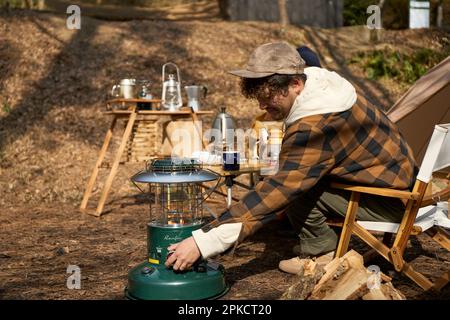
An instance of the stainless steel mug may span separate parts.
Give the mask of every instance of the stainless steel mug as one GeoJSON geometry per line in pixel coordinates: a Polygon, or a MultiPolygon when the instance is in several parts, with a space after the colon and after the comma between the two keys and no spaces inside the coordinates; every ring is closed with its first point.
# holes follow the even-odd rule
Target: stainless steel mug
{"type": "Polygon", "coordinates": [[[111,95],[114,97],[118,97],[126,99],[131,99],[136,98],[136,92],[135,88],[136,80],[134,79],[122,79],[119,85],[114,85],[111,91],[111,95]],[[119,91],[117,94],[117,90],[119,91]]]}

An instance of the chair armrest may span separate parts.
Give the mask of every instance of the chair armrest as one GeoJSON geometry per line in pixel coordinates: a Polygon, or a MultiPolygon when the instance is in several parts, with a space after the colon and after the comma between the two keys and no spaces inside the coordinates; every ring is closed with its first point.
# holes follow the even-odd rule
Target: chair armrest
{"type": "Polygon", "coordinates": [[[420,206],[423,207],[431,205],[439,201],[445,201],[449,199],[450,197],[450,186],[448,186],[448,187],[434,194],[424,196],[420,206]]]}
{"type": "Polygon", "coordinates": [[[404,199],[410,199],[415,200],[419,198],[419,192],[411,192],[385,188],[370,187],[349,185],[340,183],[331,183],[331,187],[334,188],[344,190],[357,192],[376,195],[404,199]]]}

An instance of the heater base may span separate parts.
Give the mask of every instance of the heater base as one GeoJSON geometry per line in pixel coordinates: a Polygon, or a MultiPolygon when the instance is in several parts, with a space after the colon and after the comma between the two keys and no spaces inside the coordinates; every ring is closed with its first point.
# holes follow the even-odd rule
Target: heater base
{"type": "Polygon", "coordinates": [[[129,272],[128,279],[128,285],[125,290],[125,294],[128,299],[135,300],[193,300],[216,299],[226,294],[229,288],[227,287],[224,276],[224,270],[221,265],[213,263],[204,263],[198,268],[184,272],[175,272],[171,269],[167,269],[164,265],[155,265],[148,262],[144,262],[134,268],[129,272]]]}

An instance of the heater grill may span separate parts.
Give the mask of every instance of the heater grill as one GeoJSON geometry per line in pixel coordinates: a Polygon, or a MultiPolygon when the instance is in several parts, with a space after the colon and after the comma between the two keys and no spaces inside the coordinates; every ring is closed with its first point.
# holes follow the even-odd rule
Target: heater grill
{"type": "Polygon", "coordinates": [[[157,159],[146,164],[146,170],[135,175],[132,179],[133,182],[148,183],[148,197],[150,209],[150,223],[161,226],[174,227],[172,226],[195,224],[200,223],[203,216],[203,207],[204,195],[203,188],[199,183],[216,180],[217,176],[209,171],[203,170],[201,164],[190,159],[157,159]]]}
{"type": "Polygon", "coordinates": [[[193,223],[203,217],[202,196],[202,192],[201,187],[195,184],[187,183],[182,183],[178,184],[150,184],[149,191],[150,218],[151,222],[160,225],[176,226],[193,223]]]}
{"type": "Polygon", "coordinates": [[[193,172],[201,170],[202,168],[201,164],[198,163],[193,160],[180,160],[178,161],[170,159],[158,159],[146,164],[146,171],[161,172],[171,173],[174,172],[193,172]]]}

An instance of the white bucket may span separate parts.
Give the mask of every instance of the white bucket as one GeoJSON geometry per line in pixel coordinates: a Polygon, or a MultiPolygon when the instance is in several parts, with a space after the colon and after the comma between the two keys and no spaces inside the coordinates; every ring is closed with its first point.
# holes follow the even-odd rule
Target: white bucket
{"type": "Polygon", "coordinates": [[[409,29],[422,28],[430,28],[430,1],[416,1],[410,0],[409,5],[409,29]]]}

